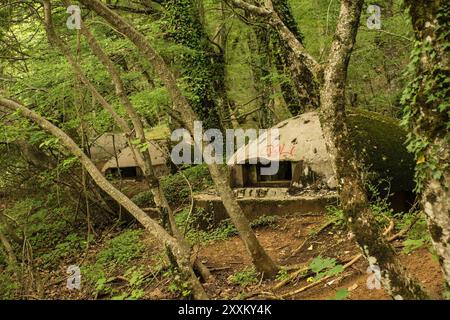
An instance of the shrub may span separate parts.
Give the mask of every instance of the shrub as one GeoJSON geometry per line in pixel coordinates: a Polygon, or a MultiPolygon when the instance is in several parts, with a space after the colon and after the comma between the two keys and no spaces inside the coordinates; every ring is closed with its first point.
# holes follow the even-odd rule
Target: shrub
{"type": "MultiPolygon", "coordinates": [[[[216,241],[226,240],[228,238],[239,234],[236,228],[232,223],[230,219],[225,219],[217,226],[213,226],[212,218],[205,213],[203,209],[199,208],[191,214],[190,220],[188,226],[187,239],[192,243],[200,243],[204,244],[216,241]],[[201,228],[199,221],[201,221],[206,227],[205,229],[201,228]]],[[[272,227],[276,226],[276,222],[278,221],[278,217],[274,216],[261,216],[250,223],[252,228],[272,227]]],[[[182,230],[184,230],[189,209],[185,209],[176,216],[176,221],[182,230]]]]}
{"type": "Polygon", "coordinates": [[[276,216],[265,216],[265,215],[259,217],[250,223],[251,227],[254,228],[271,227],[275,227],[278,220],[278,217],[276,216]]]}
{"type": "Polygon", "coordinates": [[[311,282],[318,281],[325,277],[334,276],[343,272],[344,270],[343,266],[337,263],[335,259],[329,258],[322,258],[320,255],[312,260],[309,266],[310,270],[316,275],[307,279],[311,282]]]}
{"type": "Polygon", "coordinates": [[[414,222],[414,224],[409,231],[406,238],[403,242],[404,247],[403,252],[407,254],[412,252],[424,246],[431,244],[431,238],[424,212],[412,212],[414,213],[399,214],[395,216],[399,219],[399,221],[397,229],[402,230],[410,227],[414,222]]]}
{"type": "MultiPolygon", "coordinates": [[[[178,172],[173,175],[169,175],[161,178],[161,186],[168,200],[169,204],[175,207],[188,204],[190,203],[190,189],[186,179],[187,178],[192,187],[193,192],[203,191],[212,185],[212,182],[207,167],[204,165],[200,165],[196,166],[193,166],[183,170],[182,173],[178,172]]],[[[144,191],[135,196],[131,199],[135,204],[141,207],[150,207],[155,206],[152,193],[149,191],[144,191]]]]}
{"type": "MultiPolygon", "coordinates": [[[[86,281],[93,291],[94,297],[96,297],[101,294],[106,294],[111,296],[120,293],[113,288],[112,282],[115,278],[109,276],[119,270],[115,268],[125,268],[134,259],[138,258],[144,250],[144,246],[142,243],[140,238],[143,233],[143,230],[127,230],[108,241],[104,249],[97,254],[95,263],[81,267],[82,274],[86,281]]],[[[125,275],[126,278],[130,275],[128,271],[134,271],[129,268],[125,275]]],[[[132,280],[137,275],[131,274],[132,280]]],[[[137,294],[133,296],[137,299],[137,294]]],[[[116,299],[120,297],[117,295],[116,299]]],[[[127,295],[124,299],[129,296],[127,295]]]]}
{"type": "Polygon", "coordinates": [[[132,201],[137,205],[142,208],[147,207],[152,207],[155,205],[154,200],[153,193],[152,195],[151,191],[145,191],[138,194],[131,198],[132,201]]]}
{"type": "Polygon", "coordinates": [[[98,284],[97,282],[102,280],[100,279],[106,279],[106,273],[102,265],[98,263],[93,264],[84,266],[81,267],[81,272],[84,280],[85,279],[86,279],[86,283],[97,286],[98,284]]]}
{"type": "Polygon", "coordinates": [[[59,260],[71,254],[84,249],[86,246],[86,242],[83,237],[77,234],[69,234],[63,242],[57,244],[54,249],[49,252],[44,253],[39,257],[42,261],[44,266],[46,267],[57,264],[59,260]]]}
{"type": "Polygon", "coordinates": [[[18,283],[15,279],[14,273],[10,270],[6,269],[7,270],[1,270],[0,275],[0,300],[3,300],[14,299],[20,287],[18,283]]]}
{"type": "Polygon", "coordinates": [[[115,265],[124,266],[132,260],[140,256],[140,255],[144,250],[144,246],[141,242],[140,237],[144,232],[141,230],[127,230],[114,238],[108,241],[106,249],[100,251],[97,255],[97,263],[99,263],[106,266],[111,265],[115,265]]]}
{"type": "MultiPolygon", "coordinates": [[[[53,248],[60,243],[64,241],[65,237],[70,233],[70,226],[67,221],[73,214],[73,209],[67,206],[59,206],[58,202],[49,201],[45,203],[41,200],[34,198],[29,198],[24,200],[18,201],[11,207],[6,210],[6,213],[18,221],[19,224],[26,226],[26,235],[36,254],[43,252],[47,252],[49,248],[53,248]]],[[[48,194],[48,198],[52,198],[52,194],[48,194]]],[[[17,230],[18,234],[23,230],[17,230]]]]}
{"type": "Polygon", "coordinates": [[[181,205],[190,203],[190,190],[185,177],[187,178],[191,185],[194,192],[202,191],[208,188],[212,185],[212,181],[210,177],[209,172],[206,165],[200,165],[196,166],[193,166],[183,170],[173,175],[168,176],[161,178],[161,185],[170,204],[178,206],[181,205]]]}
{"type": "Polygon", "coordinates": [[[237,229],[231,224],[229,220],[225,220],[218,227],[207,231],[203,230],[190,229],[187,235],[187,239],[192,243],[199,243],[206,244],[211,242],[224,240],[230,237],[238,234],[237,229]]]}
{"type": "Polygon", "coordinates": [[[258,274],[255,270],[254,268],[246,268],[236,273],[228,278],[228,279],[231,283],[239,285],[245,287],[254,284],[258,283],[258,274]]]}

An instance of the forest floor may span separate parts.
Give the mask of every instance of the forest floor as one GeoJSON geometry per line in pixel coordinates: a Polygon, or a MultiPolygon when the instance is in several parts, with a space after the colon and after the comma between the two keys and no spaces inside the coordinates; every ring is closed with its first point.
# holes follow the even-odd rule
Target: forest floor
{"type": "MultiPolygon", "coordinates": [[[[315,257],[335,258],[336,262],[345,265],[360,252],[349,234],[328,223],[330,216],[310,215],[280,217],[268,225],[256,228],[256,234],[262,245],[279,265],[286,266],[285,276],[274,280],[263,280],[251,273],[251,262],[242,242],[237,235],[230,236],[223,240],[211,241],[194,246],[194,251],[201,260],[212,272],[214,280],[204,284],[206,291],[212,299],[259,299],[284,297],[286,299],[332,299],[340,289],[347,289],[346,299],[359,300],[369,300],[390,299],[383,289],[368,289],[367,282],[369,275],[367,262],[361,258],[338,274],[324,281],[314,281],[311,274],[302,274],[294,278],[292,274],[310,264],[315,257]],[[294,294],[299,288],[310,286],[307,290],[294,294]],[[291,274],[292,281],[286,281],[291,274]],[[281,286],[282,281],[286,284],[281,286]]],[[[159,263],[162,251],[152,237],[142,234],[145,245],[144,254],[131,262],[133,266],[145,268],[143,278],[148,280],[143,288],[140,299],[172,299],[179,298],[180,284],[176,284],[176,277],[164,276],[154,268],[159,263]]],[[[400,253],[400,259],[409,272],[422,283],[432,298],[439,299],[442,291],[442,275],[438,264],[427,249],[423,247],[408,254],[400,253]]],[[[49,278],[64,275],[67,265],[62,265],[59,270],[55,270],[47,275],[46,283],[56,283],[46,287],[45,297],[49,299],[93,299],[92,288],[85,288],[79,291],[71,291],[59,282],[49,278]]],[[[121,288],[130,287],[131,279],[123,276],[124,270],[116,271],[116,276],[109,277],[107,281],[115,292],[122,292],[121,288]]],[[[84,263],[95,260],[95,256],[102,248],[102,242],[97,242],[88,249],[83,259],[84,263]]],[[[97,286],[95,299],[107,298],[97,286]]],[[[394,247],[401,251],[401,242],[393,242],[394,247]]],[[[68,264],[75,261],[67,261],[68,264]]]]}

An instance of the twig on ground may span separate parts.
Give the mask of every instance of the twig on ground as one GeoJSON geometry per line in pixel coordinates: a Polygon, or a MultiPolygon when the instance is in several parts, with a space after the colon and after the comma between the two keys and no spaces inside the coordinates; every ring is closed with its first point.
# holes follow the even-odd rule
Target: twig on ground
{"type": "Polygon", "coordinates": [[[214,268],[208,267],[208,268],[211,272],[220,271],[231,269],[233,268],[227,266],[225,267],[218,267],[214,268]]]}
{"type": "Polygon", "coordinates": [[[261,297],[261,296],[268,300],[282,300],[282,297],[278,296],[271,292],[260,291],[258,292],[253,292],[240,297],[238,298],[241,300],[246,300],[250,299],[254,297],[261,297]]]}
{"type": "Polygon", "coordinates": [[[385,237],[391,233],[395,226],[395,223],[393,219],[390,219],[390,221],[389,225],[383,233],[384,238],[385,237]]]}
{"type": "Polygon", "coordinates": [[[291,256],[294,256],[300,252],[308,241],[312,239],[315,236],[319,234],[329,226],[333,224],[338,220],[334,219],[331,219],[333,220],[330,220],[323,225],[317,230],[314,230],[303,242],[298,248],[294,250],[291,256]]]}
{"type": "Polygon", "coordinates": [[[407,234],[417,222],[420,218],[420,213],[416,215],[416,216],[409,226],[401,230],[397,233],[387,239],[390,243],[391,242],[407,234]]]}
{"type": "Polygon", "coordinates": [[[299,269],[291,274],[290,274],[288,278],[283,280],[273,287],[273,290],[276,290],[282,287],[288,283],[291,282],[299,276],[303,274],[303,273],[307,273],[309,269],[308,265],[304,267],[299,269]]]}
{"type": "MultiPolygon", "coordinates": [[[[303,287],[287,293],[282,295],[281,298],[284,299],[290,297],[307,290],[333,277],[334,276],[328,276],[319,280],[303,287]]],[[[344,270],[346,269],[355,263],[364,255],[360,254],[357,254],[351,261],[344,265],[344,270]]]]}

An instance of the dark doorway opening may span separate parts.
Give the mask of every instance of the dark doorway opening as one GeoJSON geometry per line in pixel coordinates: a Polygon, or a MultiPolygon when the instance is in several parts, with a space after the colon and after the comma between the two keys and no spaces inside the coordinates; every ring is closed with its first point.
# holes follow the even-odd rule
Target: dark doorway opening
{"type": "Polygon", "coordinates": [[[266,165],[260,164],[253,165],[247,164],[244,167],[244,186],[249,187],[289,187],[291,183],[293,175],[292,167],[292,163],[287,161],[278,163],[279,167],[277,172],[272,175],[261,175],[261,168],[274,168],[274,163],[266,165]]]}
{"type": "Polygon", "coordinates": [[[292,167],[291,162],[280,162],[278,163],[279,167],[278,171],[273,175],[262,175],[261,173],[261,169],[263,168],[267,168],[274,167],[274,163],[266,165],[259,164],[256,166],[257,172],[257,181],[258,183],[273,182],[290,182],[292,179],[292,167]]]}
{"type": "Polygon", "coordinates": [[[138,177],[139,169],[138,167],[125,167],[121,168],[111,168],[107,170],[106,175],[110,175],[114,177],[115,178],[121,178],[119,177],[126,178],[136,178],[138,177]]]}

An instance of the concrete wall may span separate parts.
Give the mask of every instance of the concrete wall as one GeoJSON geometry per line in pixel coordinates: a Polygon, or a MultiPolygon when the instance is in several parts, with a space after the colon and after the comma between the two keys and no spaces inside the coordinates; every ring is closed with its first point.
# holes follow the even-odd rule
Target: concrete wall
{"type": "MultiPolygon", "coordinates": [[[[337,203],[337,195],[298,196],[287,198],[277,198],[273,197],[265,198],[244,198],[238,199],[238,201],[248,219],[252,221],[262,216],[281,216],[293,214],[306,214],[310,213],[321,214],[326,212],[326,206],[337,203]]],[[[228,215],[219,196],[205,195],[199,195],[194,198],[194,210],[200,208],[205,211],[205,217],[201,217],[197,218],[197,225],[201,228],[206,228],[219,225],[223,220],[228,218],[228,215]]]]}

